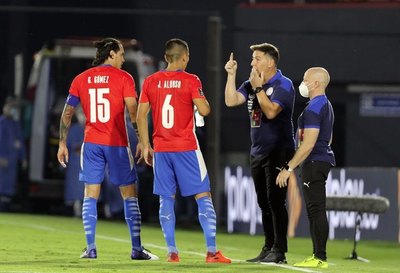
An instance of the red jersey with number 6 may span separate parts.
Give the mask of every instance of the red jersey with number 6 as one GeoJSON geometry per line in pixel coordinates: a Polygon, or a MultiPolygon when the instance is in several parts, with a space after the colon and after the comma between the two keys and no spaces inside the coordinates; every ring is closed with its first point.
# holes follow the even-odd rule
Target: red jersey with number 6
{"type": "Polygon", "coordinates": [[[182,71],[160,71],[153,74],[145,79],[139,101],[141,103],[149,103],[152,111],[153,125],[153,143],[155,152],[175,152],[197,150],[199,146],[195,133],[194,120],[194,108],[193,99],[198,98],[205,98],[202,89],[202,85],[200,79],[195,75],[182,71]]]}
{"type": "Polygon", "coordinates": [[[100,65],[87,70],[75,77],[69,90],[70,95],[79,97],[86,120],[85,133],[84,142],[90,142],[96,144],[115,146],[128,146],[128,139],[125,118],[125,108],[124,97],[138,97],[135,88],[135,83],[131,75],[127,72],[109,65],[100,65]]]}

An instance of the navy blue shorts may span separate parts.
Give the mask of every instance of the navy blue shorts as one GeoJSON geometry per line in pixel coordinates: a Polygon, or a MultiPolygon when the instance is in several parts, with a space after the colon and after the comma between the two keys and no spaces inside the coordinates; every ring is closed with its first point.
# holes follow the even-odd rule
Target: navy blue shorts
{"type": "Polygon", "coordinates": [[[81,152],[81,156],[79,180],[89,184],[101,184],[104,179],[106,168],[107,165],[109,173],[109,179],[111,183],[117,186],[124,186],[133,184],[137,181],[136,171],[133,158],[130,147],[116,146],[109,146],[90,143],[87,142],[82,145],[81,152]]]}

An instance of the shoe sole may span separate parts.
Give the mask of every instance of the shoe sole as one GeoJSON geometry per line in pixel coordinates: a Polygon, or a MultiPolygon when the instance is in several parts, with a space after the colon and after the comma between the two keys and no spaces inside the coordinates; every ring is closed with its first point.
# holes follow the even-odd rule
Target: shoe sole
{"type": "Polygon", "coordinates": [[[271,261],[267,262],[260,261],[260,263],[267,264],[287,264],[287,263],[286,259],[285,261],[281,261],[275,262],[271,261]]]}
{"type": "Polygon", "coordinates": [[[140,258],[142,257],[138,258],[135,258],[131,257],[132,260],[145,261],[152,261],[159,260],[159,258],[155,258],[151,257],[149,259],[145,258],[140,258]]]}
{"type": "Polygon", "coordinates": [[[261,261],[263,259],[267,257],[269,253],[266,254],[262,256],[260,256],[256,258],[246,260],[246,262],[257,263],[261,261]]]}
{"type": "Polygon", "coordinates": [[[314,266],[310,265],[312,266],[298,265],[294,264],[293,266],[295,267],[304,268],[319,268],[324,269],[328,268],[327,264],[326,266],[320,266],[316,265],[318,266],[314,266]]]}

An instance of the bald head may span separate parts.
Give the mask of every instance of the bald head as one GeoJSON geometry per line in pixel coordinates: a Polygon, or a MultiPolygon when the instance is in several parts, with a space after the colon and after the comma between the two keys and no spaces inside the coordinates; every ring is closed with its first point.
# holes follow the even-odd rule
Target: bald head
{"type": "Polygon", "coordinates": [[[319,82],[321,85],[321,89],[325,90],[328,85],[330,81],[330,76],[328,72],[325,68],[321,67],[311,67],[313,68],[309,68],[305,73],[305,79],[307,76],[307,80],[310,82],[319,82]]]}

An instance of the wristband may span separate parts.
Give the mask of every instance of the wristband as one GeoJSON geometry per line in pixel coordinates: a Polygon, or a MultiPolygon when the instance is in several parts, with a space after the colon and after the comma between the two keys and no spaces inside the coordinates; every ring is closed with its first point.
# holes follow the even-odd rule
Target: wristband
{"type": "Polygon", "coordinates": [[[292,172],[294,170],[288,166],[288,165],[287,163],[284,167],[284,169],[288,171],[288,172],[292,172]]]}
{"type": "Polygon", "coordinates": [[[263,91],[263,87],[257,87],[254,89],[254,93],[256,94],[262,91],[263,91]]]}

